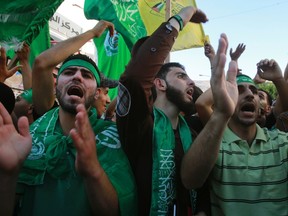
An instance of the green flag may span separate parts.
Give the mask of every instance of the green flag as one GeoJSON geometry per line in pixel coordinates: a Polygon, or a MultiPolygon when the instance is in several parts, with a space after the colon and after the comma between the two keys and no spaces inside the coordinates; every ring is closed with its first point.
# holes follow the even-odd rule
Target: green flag
{"type": "MultiPolygon", "coordinates": [[[[131,57],[130,52],[135,42],[140,38],[146,36],[146,30],[140,16],[138,5],[138,0],[123,1],[119,0],[85,0],[84,7],[84,13],[87,19],[106,20],[112,22],[115,26],[115,28],[118,33],[112,37],[107,34],[103,34],[101,38],[94,39],[94,42],[97,48],[99,69],[108,77],[112,79],[118,79],[125,68],[131,57]]],[[[113,89],[108,92],[112,100],[117,94],[117,89],[113,89]]]]}
{"type": "Polygon", "coordinates": [[[127,1],[119,0],[85,0],[84,7],[84,13],[87,19],[106,20],[112,22],[115,26],[116,30],[122,35],[129,49],[131,50],[134,43],[140,38],[146,35],[146,30],[140,16],[138,5],[138,0],[131,0],[127,1]]]}
{"type": "MultiPolygon", "coordinates": [[[[98,60],[98,66],[101,72],[111,79],[115,80],[119,80],[121,73],[124,72],[125,67],[129,61],[131,56],[130,57],[130,52],[126,45],[124,40],[120,33],[117,32],[113,37],[110,37],[109,32],[110,31],[106,31],[100,38],[94,38],[94,42],[97,48],[98,60]]],[[[109,95],[111,99],[115,98],[117,94],[117,88],[109,90],[109,95]]]]}
{"type": "Polygon", "coordinates": [[[50,37],[49,26],[48,21],[47,23],[43,28],[38,35],[32,42],[30,46],[30,56],[29,61],[31,66],[32,66],[36,57],[41,53],[47,49],[50,48],[51,44],[50,43],[50,37]]]}
{"type": "Polygon", "coordinates": [[[32,41],[38,36],[40,32],[47,24],[48,20],[52,16],[63,0],[12,0],[5,0],[1,1],[0,14],[0,44],[5,47],[6,50],[12,49],[14,50],[18,48],[16,47],[21,45],[24,40],[28,45],[31,45],[32,41]]]}
{"type": "MultiPolygon", "coordinates": [[[[30,46],[30,50],[29,61],[31,68],[33,64],[36,57],[41,53],[51,47],[50,40],[49,24],[47,23],[41,30],[38,35],[32,42],[30,46]]],[[[11,49],[7,51],[6,55],[11,59],[13,59],[16,54],[15,53],[14,49],[11,49]]]]}

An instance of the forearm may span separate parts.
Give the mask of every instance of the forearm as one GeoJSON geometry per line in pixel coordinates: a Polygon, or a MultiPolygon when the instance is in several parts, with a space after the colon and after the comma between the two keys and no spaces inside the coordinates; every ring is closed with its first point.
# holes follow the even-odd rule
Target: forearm
{"type": "Polygon", "coordinates": [[[26,90],[32,88],[32,70],[30,65],[28,61],[20,61],[21,66],[22,64],[22,70],[21,68],[22,74],[23,86],[24,90],[26,90]]]}
{"type": "Polygon", "coordinates": [[[94,38],[95,33],[94,35],[93,31],[89,30],[88,31],[82,34],[57,43],[57,44],[39,55],[38,59],[43,67],[49,67],[53,69],[55,67],[60,63],[62,62],[68,57],[72,54],[77,52],[86,42],[94,38]]]}
{"type": "Polygon", "coordinates": [[[287,81],[283,78],[276,81],[273,81],[273,82],[276,87],[278,94],[278,96],[276,104],[274,110],[274,115],[276,115],[276,117],[283,112],[288,110],[288,99],[287,101],[288,93],[288,85],[287,81]]]}
{"type": "Polygon", "coordinates": [[[178,35],[178,32],[174,27],[170,33],[166,33],[169,31],[166,27],[166,23],[162,23],[156,30],[140,47],[136,49],[134,48],[133,54],[131,60],[127,66],[125,72],[125,76],[132,76],[139,79],[143,85],[147,85],[149,88],[153,86],[153,81],[156,75],[162,66],[170,51],[175,41],[175,39],[178,35]]]}
{"type": "Polygon", "coordinates": [[[189,189],[193,188],[194,189],[199,188],[203,185],[210,173],[217,159],[220,146],[223,134],[229,120],[219,114],[220,115],[213,113],[209,120],[201,132],[197,137],[184,157],[182,161],[181,172],[181,176],[184,186],[189,189]]]}
{"type": "Polygon", "coordinates": [[[196,101],[195,104],[196,109],[199,117],[202,123],[205,125],[208,121],[213,112],[212,105],[213,107],[214,100],[213,102],[213,97],[211,89],[208,89],[208,90],[202,93],[196,101]]]}
{"type": "Polygon", "coordinates": [[[117,193],[107,176],[103,169],[101,167],[101,170],[93,175],[84,178],[84,180],[86,191],[92,211],[93,215],[119,215],[119,206],[117,193]]]}
{"type": "Polygon", "coordinates": [[[14,206],[15,200],[15,196],[17,180],[17,176],[9,177],[5,175],[6,176],[2,176],[0,173],[0,215],[6,216],[13,215],[14,206]]]}

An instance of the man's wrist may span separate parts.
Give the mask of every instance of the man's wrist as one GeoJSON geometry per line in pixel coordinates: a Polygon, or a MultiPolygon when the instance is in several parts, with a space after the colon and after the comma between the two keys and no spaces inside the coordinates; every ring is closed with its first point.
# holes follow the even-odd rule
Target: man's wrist
{"type": "Polygon", "coordinates": [[[171,19],[174,19],[178,22],[180,31],[183,29],[184,25],[183,20],[180,16],[176,14],[176,15],[173,16],[168,19],[168,23],[171,19]]]}

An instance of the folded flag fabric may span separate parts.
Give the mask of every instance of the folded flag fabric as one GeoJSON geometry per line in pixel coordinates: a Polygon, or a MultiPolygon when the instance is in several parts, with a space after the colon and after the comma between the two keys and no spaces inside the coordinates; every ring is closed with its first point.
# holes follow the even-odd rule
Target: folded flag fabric
{"type": "Polygon", "coordinates": [[[14,54],[14,50],[18,50],[22,45],[24,41],[30,46],[31,53],[34,53],[33,49],[37,49],[33,55],[36,56],[42,51],[46,49],[50,46],[50,40],[49,31],[48,20],[52,17],[56,10],[64,0],[12,0],[2,0],[0,10],[0,45],[4,47],[8,53],[10,53],[9,57],[14,54]],[[39,36],[38,40],[37,45],[32,45],[30,44],[39,36]],[[39,37],[40,31],[41,35],[39,37]]]}

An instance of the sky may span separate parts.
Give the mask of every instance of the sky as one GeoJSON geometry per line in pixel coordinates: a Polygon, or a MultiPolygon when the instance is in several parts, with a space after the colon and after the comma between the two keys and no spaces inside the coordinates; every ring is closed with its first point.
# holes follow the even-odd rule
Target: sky
{"type": "MultiPolygon", "coordinates": [[[[242,69],[242,73],[246,74],[252,77],[256,74],[256,63],[265,58],[274,59],[278,62],[284,72],[288,59],[288,15],[287,11],[288,7],[288,0],[213,0],[196,0],[197,7],[205,12],[209,20],[203,27],[205,34],[209,36],[211,45],[217,50],[218,40],[221,33],[226,33],[229,41],[229,47],[228,52],[232,47],[234,51],[239,43],[245,43],[246,49],[238,61],[239,68],[242,69]]],[[[194,81],[201,80],[210,80],[210,65],[208,60],[204,53],[204,48],[193,48],[185,50],[172,52],[170,57],[170,61],[179,62],[184,65],[188,74],[194,81]]],[[[77,4],[83,7],[85,0],[66,0],[57,10],[70,19],[74,20],[81,25],[85,23],[84,29],[88,29],[97,23],[93,21],[83,21],[84,17],[83,12],[79,7],[74,7],[73,10],[67,10],[66,4],[77,4]]],[[[230,60],[229,52],[227,57],[227,60],[230,60]]]]}
{"type": "MultiPolygon", "coordinates": [[[[205,12],[210,21],[203,25],[205,34],[209,36],[210,42],[216,51],[218,44],[218,40],[221,33],[226,33],[229,41],[229,47],[228,52],[232,47],[234,52],[239,43],[244,43],[247,47],[238,61],[239,68],[242,69],[242,73],[254,77],[256,73],[256,65],[262,58],[275,59],[284,72],[288,59],[288,15],[287,11],[288,7],[288,0],[232,0],[196,0],[197,7],[205,12]]],[[[171,52],[170,61],[174,61],[179,62],[184,65],[189,76],[194,80],[209,80],[210,76],[210,65],[208,59],[204,54],[204,48],[195,48],[182,51],[171,52]]],[[[227,60],[230,60],[229,52],[227,60]]]]}

